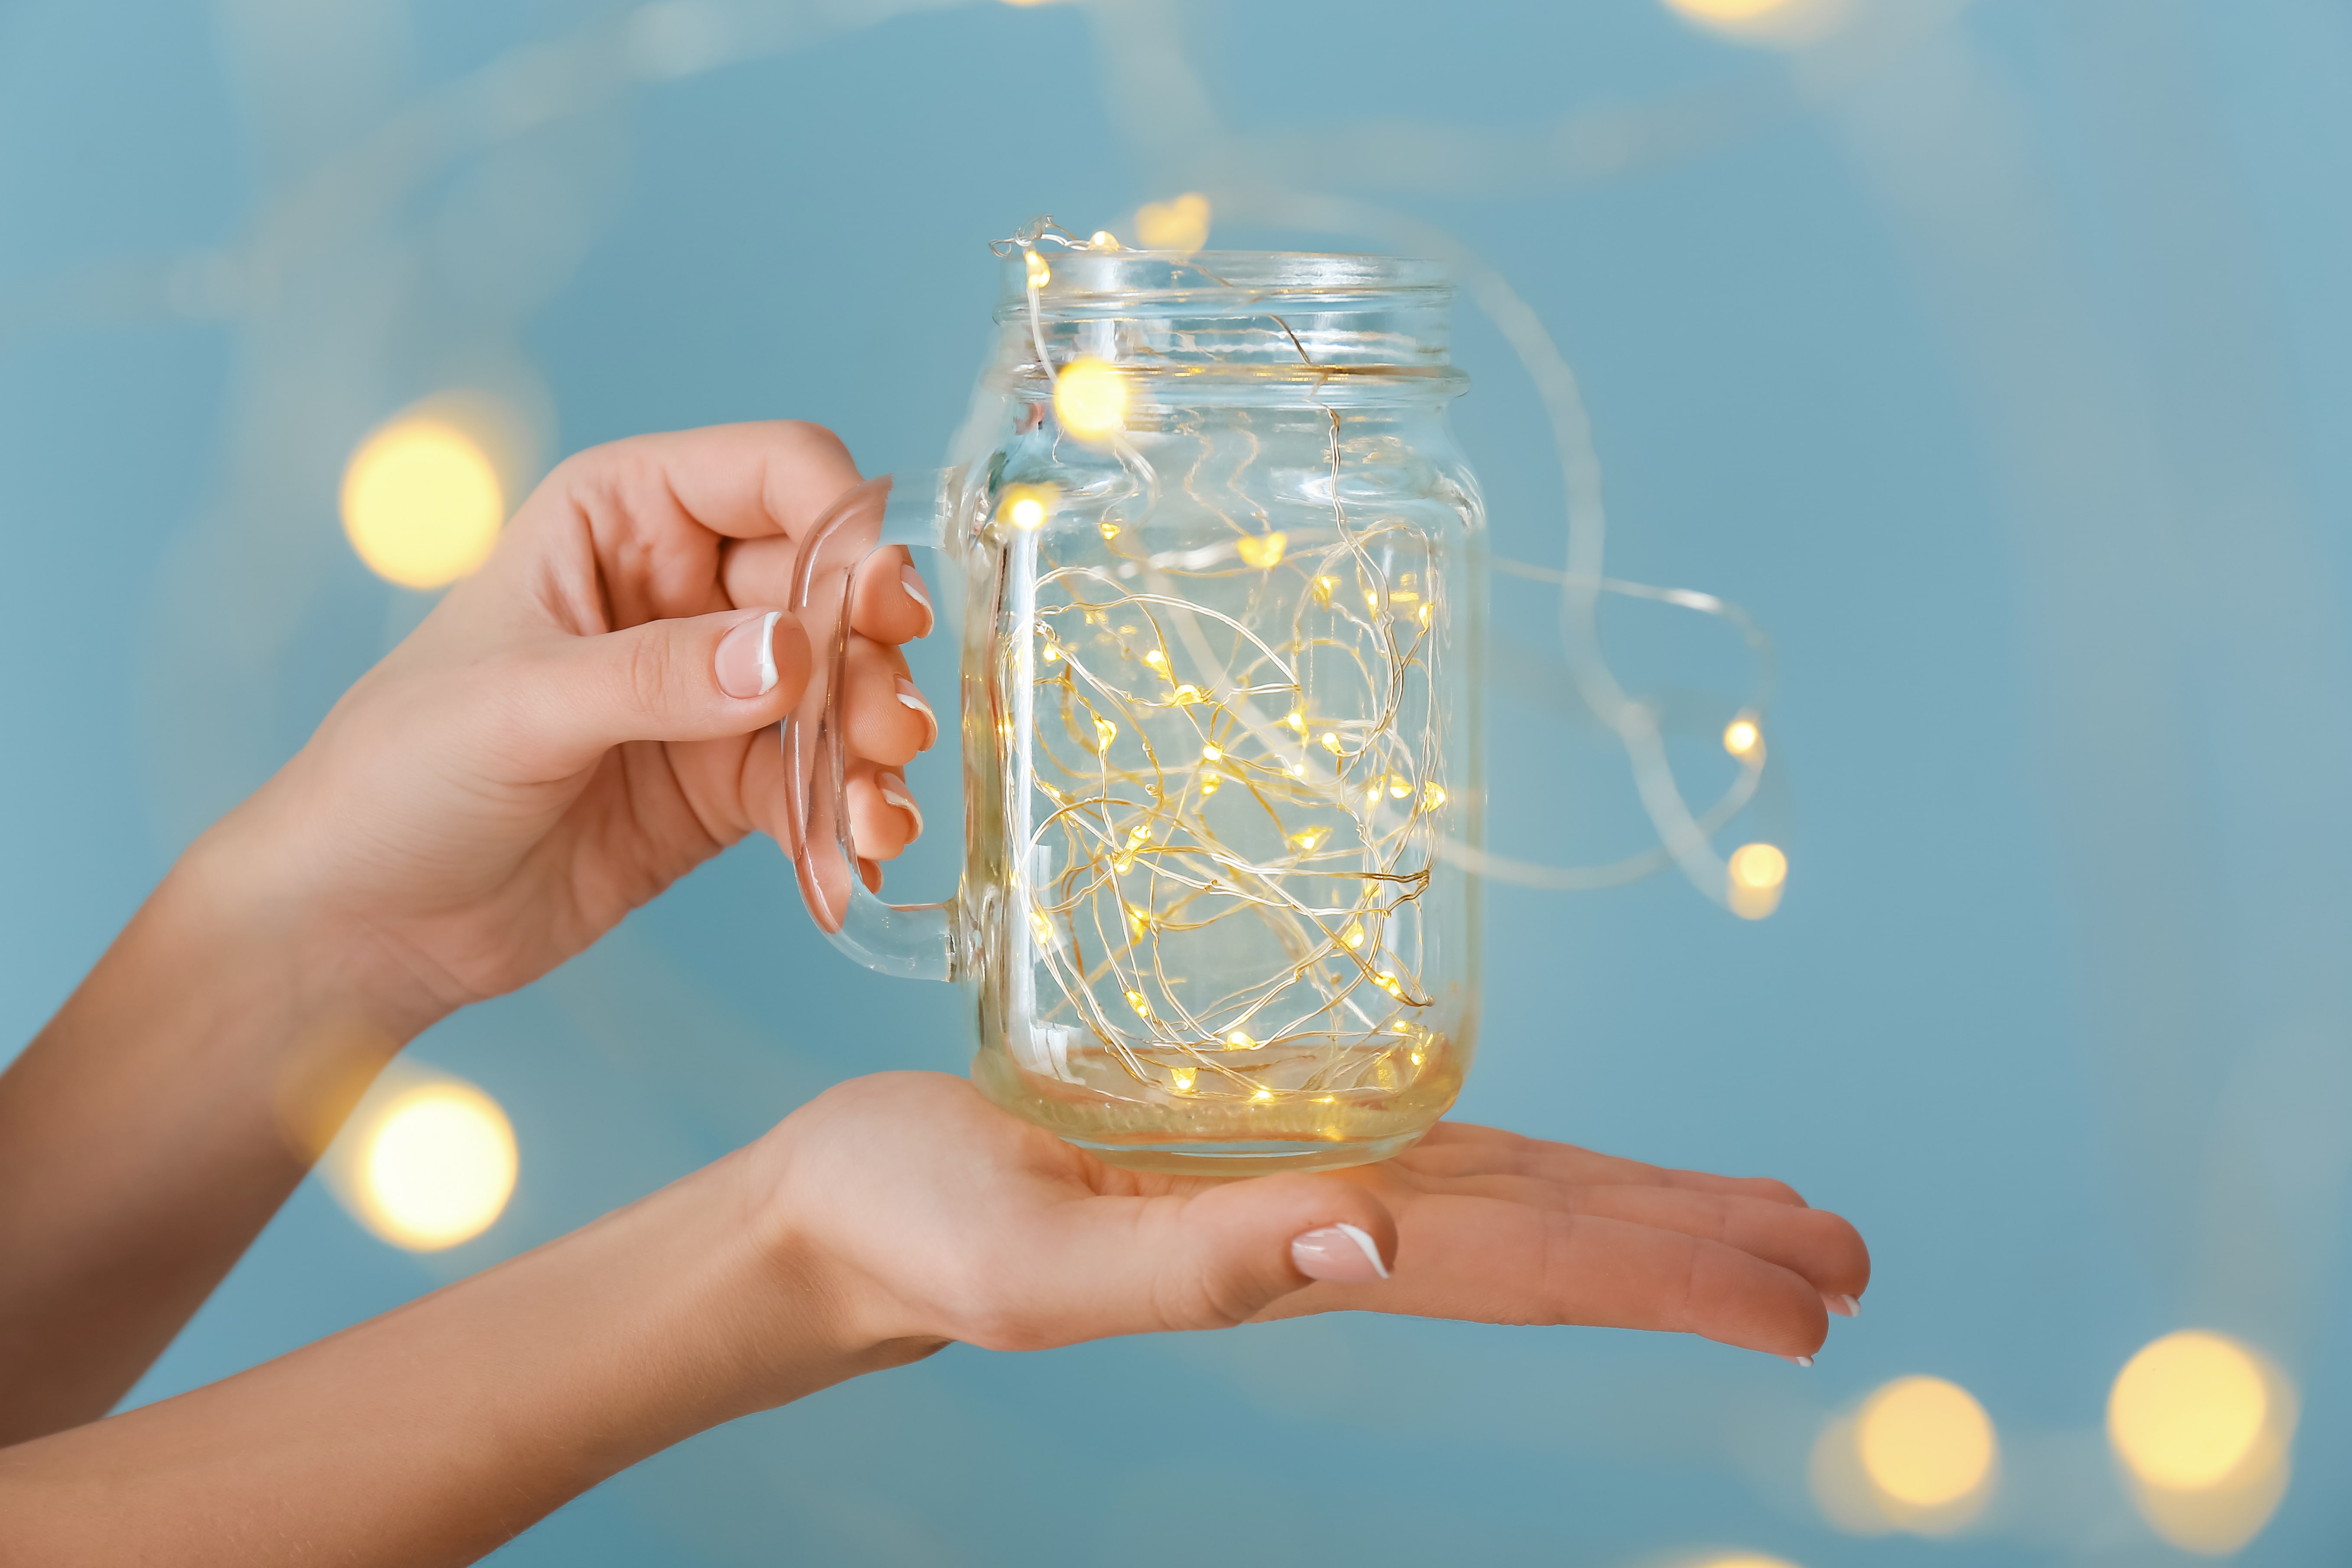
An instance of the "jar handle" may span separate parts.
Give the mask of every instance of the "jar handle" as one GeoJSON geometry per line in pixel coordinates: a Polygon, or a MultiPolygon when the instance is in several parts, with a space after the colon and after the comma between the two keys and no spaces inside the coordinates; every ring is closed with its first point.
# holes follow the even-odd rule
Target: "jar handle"
{"type": "Polygon", "coordinates": [[[819,928],[837,948],[871,970],[913,979],[953,980],[961,971],[961,900],[903,906],[887,903],[866,889],[859,874],[845,804],[845,761],[841,707],[850,636],[851,595],[866,561],[877,551],[896,543],[941,548],[961,476],[959,469],[896,479],[887,475],[865,481],[845,493],[812,529],[798,552],[788,605],[802,620],[818,651],[803,697],[781,726],[787,843],[805,904],[819,928]],[[818,607],[833,611],[828,636],[822,636],[818,607]]]}

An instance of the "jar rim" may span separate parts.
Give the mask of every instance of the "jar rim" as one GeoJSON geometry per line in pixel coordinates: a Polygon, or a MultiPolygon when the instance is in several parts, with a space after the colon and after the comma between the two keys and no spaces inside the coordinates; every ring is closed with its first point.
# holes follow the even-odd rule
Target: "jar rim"
{"type": "MultiPolygon", "coordinates": [[[[1428,306],[1444,305],[1454,294],[1449,267],[1442,260],[1376,254],[1273,251],[1164,251],[1074,249],[1041,252],[1052,277],[1038,292],[1041,313],[1055,318],[1149,308],[1184,308],[1215,315],[1241,305],[1277,299],[1290,305],[1363,308],[1383,300],[1428,306]]],[[[1004,268],[998,321],[1028,309],[1026,258],[1017,252],[1004,268]]]]}

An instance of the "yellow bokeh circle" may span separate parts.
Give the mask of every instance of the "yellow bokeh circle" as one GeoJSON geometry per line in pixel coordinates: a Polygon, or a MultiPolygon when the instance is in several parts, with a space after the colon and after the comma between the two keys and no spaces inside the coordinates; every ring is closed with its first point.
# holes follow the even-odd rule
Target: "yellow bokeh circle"
{"type": "Polygon", "coordinates": [[[1734,882],[1742,888],[1762,890],[1779,888],[1786,880],[1788,862],[1785,853],[1771,844],[1760,841],[1745,845],[1734,852],[1728,862],[1729,874],[1734,882]]]}
{"type": "Polygon", "coordinates": [[[1745,22],[1761,19],[1791,7],[1792,0],[1665,0],[1671,8],[1690,18],[1704,22],[1745,22]]]}
{"type": "Polygon", "coordinates": [[[1061,371],[1057,378],[1054,398],[1055,414],[1065,430],[1083,440],[1102,440],[1124,428],[1128,405],[1128,388],[1118,371],[1097,358],[1077,358],[1061,371]]]}
{"type": "Polygon", "coordinates": [[[356,1193],[361,1218],[383,1238],[413,1250],[439,1250],[466,1241],[484,1232],[502,1213],[514,1189],[519,1169],[518,1150],[510,1121],[494,1100],[468,1084],[441,1081],[399,1095],[383,1107],[365,1131],[356,1163],[356,1193]]]}
{"type": "Polygon", "coordinates": [[[1855,1418],[1855,1446],[1864,1474],[1874,1488],[1893,1501],[1915,1509],[1940,1509],[1965,1500],[1987,1483],[1998,1451],[1992,1423],[1978,1401],[1960,1386],[1940,1378],[1916,1375],[1897,1379],[1872,1394],[1855,1418]]]}
{"type": "Polygon", "coordinates": [[[2158,1339],[2137,1352],[2117,1374],[2107,1410],[2110,1439],[2122,1461],[2145,1483],[2179,1490],[2211,1487],[2231,1475],[2253,1449],[2270,1414],[2270,1398],[2261,1366],[2247,1350],[2223,1336],[2205,1331],[2181,1331],[2158,1339]]]}
{"type": "Polygon", "coordinates": [[[453,582],[478,567],[493,550],[504,518],[504,498],[497,470],[480,445],[464,431],[442,420],[419,416],[398,419],[372,434],[352,455],[344,472],[341,500],[344,530],[363,563],[382,578],[407,587],[431,590],[453,582]]]}

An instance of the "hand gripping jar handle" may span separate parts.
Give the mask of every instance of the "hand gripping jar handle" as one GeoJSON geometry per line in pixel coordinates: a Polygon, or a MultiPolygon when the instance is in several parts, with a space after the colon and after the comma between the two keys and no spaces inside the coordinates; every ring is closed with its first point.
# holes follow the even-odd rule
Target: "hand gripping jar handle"
{"type": "Polygon", "coordinates": [[[850,642],[852,595],[868,557],[891,544],[942,548],[959,475],[951,471],[867,479],[851,489],[814,526],[797,555],[789,605],[819,646],[807,689],[782,727],[787,845],[807,909],[835,946],[871,970],[914,979],[954,980],[961,968],[960,900],[903,905],[887,903],[866,888],[859,874],[846,807],[842,699],[850,642]]]}

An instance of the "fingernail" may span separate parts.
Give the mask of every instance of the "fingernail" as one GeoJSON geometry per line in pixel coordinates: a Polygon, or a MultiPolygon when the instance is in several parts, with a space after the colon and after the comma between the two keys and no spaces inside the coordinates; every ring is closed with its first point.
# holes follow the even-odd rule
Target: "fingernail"
{"type": "Polygon", "coordinates": [[[931,602],[919,574],[912,565],[902,567],[902,582],[905,591],[922,611],[924,619],[921,631],[917,634],[918,637],[928,636],[933,626],[935,619],[931,602]]]}
{"type": "Polygon", "coordinates": [[[1838,1315],[1848,1318],[1857,1317],[1859,1312],[1859,1300],[1852,1295],[1822,1292],[1822,1300],[1828,1310],[1838,1315]]]}
{"type": "Polygon", "coordinates": [[[897,681],[898,698],[901,704],[920,715],[926,722],[928,732],[920,749],[927,751],[937,742],[939,731],[939,725],[934,712],[913,682],[901,676],[897,681]]]}
{"type": "Polygon", "coordinates": [[[1293,1239],[1291,1252],[1295,1266],[1311,1279],[1342,1282],[1369,1282],[1391,1277],[1371,1237],[1363,1229],[1343,1222],[1305,1233],[1293,1239]]]}
{"type": "Polygon", "coordinates": [[[906,811],[914,820],[914,836],[919,837],[923,830],[923,816],[902,776],[889,772],[879,773],[877,780],[883,797],[887,804],[906,811]]]}
{"type": "Polygon", "coordinates": [[[782,612],[772,610],[740,624],[725,635],[717,649],[714,661],[716,679],[723,692],[732,698],[745,699],[766,695],[779,681],[772,638],[782,612]]]}
{"type": "Polygon", "coordinates": [[[1784,1356],[1780,1358],[1801,1367],[1809,1368],[1814,1366],[1814,1358],[1811,1355],[1801,1355],[1797,1356],[1784,1356]]]}

